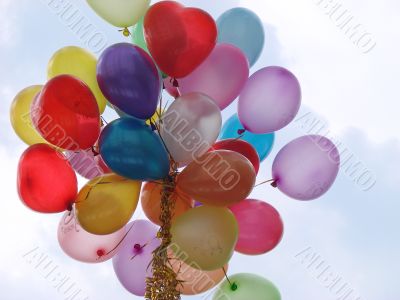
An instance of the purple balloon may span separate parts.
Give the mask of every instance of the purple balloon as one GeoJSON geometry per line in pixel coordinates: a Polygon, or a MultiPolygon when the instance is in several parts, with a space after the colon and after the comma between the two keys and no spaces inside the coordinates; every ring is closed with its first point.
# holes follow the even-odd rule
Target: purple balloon
{"type": "Polygon", "coordinates": [[[111,46],[104,51],[100,57],[97,66],[97,80],[101,90],[106,98],[114,105],[127,114],[140,119],[148,119],[155,113],[161,93],[162,82],[161,77],[151,57],[141,48],[128,43],[120,43],[111,46]]]}
{"type": "Polygon", "coordinates": [[[247,82],[240,95],[238,105],[238,116],[245,129],[251,132],[258,134],[272,133],[288,125],[294,118],[298,112],[301,102],[301,90],[300,85],[296,77],[289,71],[281,67],[272,66],[261,69],[252,75],[247,82]]]}
{"type": "Polygon", "coordinates": [[[333,184],[338,174],[340,163],[340,155],[335,145],[328,139],[322,136],[316,135],[307,135],[293,140],[280,150],[273,163],[272,170],[272,174],[277,186],[282,192],[288,196],[298,200],[312,200],[317,198],[324,194],[333,184]]]}
{"type": "Polygon", "coordinates": [[[156,236],[159,228],[149,221],[145,220],[137,220],[126,225],[127,235],[121,244],[118,253],[113,258],[113,264],[114,270],[121,284],[131,293],[140,297],[144,296],[146,288],[146,277],[151,277],[152,273],[150,264],[152,259],[152,253],[160,244],[160,240],[156,236]]]}

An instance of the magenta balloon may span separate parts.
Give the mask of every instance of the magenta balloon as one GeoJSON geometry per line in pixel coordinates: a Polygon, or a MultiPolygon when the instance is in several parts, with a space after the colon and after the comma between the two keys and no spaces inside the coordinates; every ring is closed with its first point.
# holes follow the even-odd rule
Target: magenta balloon
{"type": "Polygon", "coordinates": [[[190,74],[186,77],[179,79],[179,90],[182,95],[193,92],[200,92],[209,96],[218,105],[221,110],[225,108],[239,95],[247,80],[249,75],[249,66],[247,58],[243,52],[238,48],[229,44],[218,44],[204,62],[190,74]]]}
{"type": "Polygon", "coordinates": [[[92,179],[99,176],[104,175],[104,171],[100,164],[100,159],[99,155],[95,155],[91,149],[86,150],[80,150],[75,152],[73,151],[66,151],[66,156],[71,165],[76,172],[83,177],[87,179],[92,179]]]}
{"type": "Polygon", "coordinates": [[[298,200],[312,200],[317,198],[324,194],[333,184],[338,174],[340,163],[340,155],[335,145],[328,139],[322,136],[316,135],[307,135],[294,140],[281,149],[274,160],[272,168],[273,177],[276,181],[277,187],[288,196],[298,200]]]}
{"type": "Polygon", "coordinates": [[[79,261],[89,263],[98,263],[106,261],[113,257],[118,250],[118,246],[125,234],[125,230],[124,228],[114,233],[107,235],[95,235],[87,232],[79,225],[73,213],[66,212],[60,221],[58,229],[58,239],[60,246],[65,253],[72,258],[79,261]]]}
{"type": "Polygon", "coordinates": [[[122,243],[118,252],[113,259],[114,270],[121,284],[131,293],[140,297],[144,296],[146,287],[146,277],[151,277],[152,273],[150,264],[152,259],[152,252],[160,245],[160,241],[156,237],[159,228],[149,221],[145,220],[137,220],[126,225],[126,230],[129,231],[126,237],[122,243]]]}
{"type": "Polygon", "coordinates": [[[301,102],[301,89],[297,78],[289,71],[281,67],[272,66],[261,69],[252,75],[247,82],[240,95],[238,105],[238,114],[240,121],[247,131],[259,134],[270,133],[274,132],[288,125],[294,118],[298,112],[301,102]]]}
{"type": "Polygon", "coordinates": [[[238,252],[250,255],[257,255],[267,253],[276,247],[282,239],[283,231],[283,223],[279,213],[274,207],[269,204],[262,201],[251,199],[247,199],[229,207],[235,216],[239,226],[239,237],[235,249],[238,252]]]}

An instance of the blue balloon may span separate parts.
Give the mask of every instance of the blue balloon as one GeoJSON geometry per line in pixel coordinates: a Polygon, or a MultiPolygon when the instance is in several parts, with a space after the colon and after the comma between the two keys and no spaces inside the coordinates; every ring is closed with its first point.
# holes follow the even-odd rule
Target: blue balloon
{"type": "Polygon", "coordinates": [[[242,135],[241,139],[248,142],[254,147],[258,154],[261,162],[265,159],[271,151],[273,147],[275,139],[275,133],[261,134],[255,134],[247,131],[241,132],[245,129],[241,123],[236,113],[225,122],[223,126],[220,134],[219,139],[239,138],[242,135]]]}
{"type": "Polygon", "coordinates": [[[170,164],[167,152],[158,134],[152,131],[150,127],[145,124],[141,121],[130,117],[125,117],[116,120],[108,124],[102,131],[99,141],[100,154],[107,165],[113,172],[129,179],[145,181],[162,179],[168,176],[170,164]]]}
{"type": "Polygon", "coordinates": [[[227,11],[220,16],[217,21],[218,33],[218,43],[227,43],[232,44],[242,50],[248,58],[250,66],[253,66],[260,56],[261,55],[265,40],[265,36],[263,24],[259,17],[249,9],[238,7],[239,8],[234,8],[227,11]]]}

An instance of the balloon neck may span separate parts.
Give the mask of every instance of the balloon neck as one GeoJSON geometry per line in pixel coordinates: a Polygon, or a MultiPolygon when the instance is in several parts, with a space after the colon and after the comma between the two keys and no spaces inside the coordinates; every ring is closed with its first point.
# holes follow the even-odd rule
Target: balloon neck
{"type": "Polygon", "coordinates": [[[232,291],[236,291],[238,288],[237,284],[234,282],[231,284],[231,289],[232,291]]]}
{"type": "Polygon", "coordinates": [[[240,135],[241,135],[245,133],[247,131],[244,129],[240,129],[236,132],[240,135]]]}
{"type": "Polygon", "coordinates": [[[277,188],[277,180],[274,180],[271,184],[272,187],[277,188]]]}
{"type": "Polygon", "coordinates": [[[122,32],[125,37],[129,37],[131,34],[128,28],[126,27],[123,29],[119,31],[123,31],[122,32]]]}
{"type": "Polygon", "coordinates": [[[69,203],[67,206],[67,210],[68,212],[72,212],[73,208],[73,203],[69,203]]]}
{"type": "Polygon", "coordinates": [[[105,250],[101,249],[97,250],[97,253],[98,257],[102,257],[106,254],[105,250]]]}
{"type": "Polygon", "coordinates": [[[134,250],[136,251],[140,251],[142,248],[143,247],[139,244],[135,244],[134,246],[134,250]]]}
{"type": "Polygon", "coordinates": [[[175,77],[172,81],[173,86],[176,88],[180,87],[179,86],[179,85],[178,81],[175,77]]]}

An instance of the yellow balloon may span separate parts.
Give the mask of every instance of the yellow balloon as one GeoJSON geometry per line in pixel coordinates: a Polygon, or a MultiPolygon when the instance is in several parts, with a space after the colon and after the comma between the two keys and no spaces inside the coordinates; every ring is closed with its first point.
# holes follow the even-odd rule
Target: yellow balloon
{"type": "Polygon", "coordinates": [[[12,126],[17,134],[26,144],[31,145],[39,143],[47,143],[43,137],[39,134],[32,123],[30,114],[31,110],[31,105],[35,97],[41,90],[43,86],[39,85],[35,85],[26,88],[17,94],[12,103],[10,113],[10,117],[12,126]]]}
{"type": "Polygon", "coordinates": [[[102,235],[110,234],[116,232],[127,224],[131,218],[137,206],[141,186],[141,182],[127,179],[114,174],[109,174],[95,178],[88,182],[79,192],[76,202],[76,207],[77,217],[80,224],[85,230],[93,234],[102,235]]]}
{"type": "Polygon", "coordinates": [[[208,271],[216,270],[223,267],[230,259],[233,254],[238,237],[238,224],[233,214],[229,209],[220,207],[204,206],[200,206],[186,212],[177,218],[172,225],[171,234],[172,232],[172,240],[171,249],[174,253],[176,258],[181,260],[190,266],[197,269],[208,271]]]}
{"type": "Polygon", "coordinates": [[[103,113],[106,107],[107,101],[101,91],[96,78],[97,59],[92,53],[82,48],[74,46],[68,46],[59,50],[53,55],[48,64],[48,80],[62,74],[68,74],[77,77],[88,85],[95,97],[99,107],[100,113],[103,113]]]}

